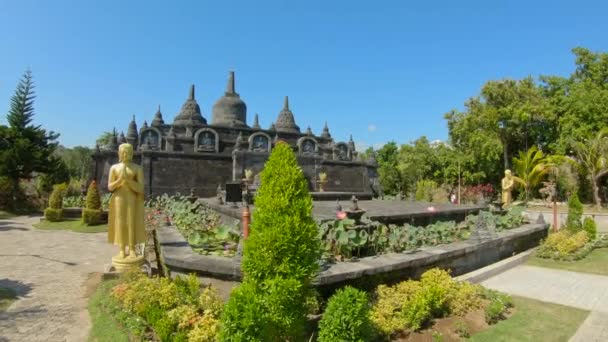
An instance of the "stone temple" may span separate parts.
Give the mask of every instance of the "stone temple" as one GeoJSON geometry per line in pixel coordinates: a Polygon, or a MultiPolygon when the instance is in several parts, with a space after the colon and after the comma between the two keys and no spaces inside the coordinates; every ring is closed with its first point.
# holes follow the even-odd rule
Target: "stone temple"
{"type": "Polygon", "coordinates": [[[255,182],[260,180],[258,176],[277,141],[282,140],[291,145],[313,192],[318,191],[320,173],[327,174],[327,182],[323,187],[326,193],[354,193],[364,197],[377,191],[377,166],[375,160],[361,160],[351,136],[348,142],[333,140],[326,122],[321,135],[315,135],[309,127],[303,132],[297,124],[287,96],[275,122],[266,129],[259,126],[257,113],[249,126],[247,118],[247,106],[236,91],[234,72],[230,72],[225,93],[213,105],[211,123],[205,118],[195,97],[195,86],[191,86],[187,98],[172,123],[166,123],[159,107],[149,125],[146,120],[138,131],[134,116],[125,135],[114,132],[109,146],[96,147],[91,168],[93,178],[100,184],[106,184],[110,166],[117,161],[117,146],[126,141],[134,146],[134,160],[143,166],[147,196],[152,196],[164,194],[193,194],[200,197],[214,197],[219,186],[223,188],[225,183],[242,180],[247,169],[253,171],[255,182]]]}

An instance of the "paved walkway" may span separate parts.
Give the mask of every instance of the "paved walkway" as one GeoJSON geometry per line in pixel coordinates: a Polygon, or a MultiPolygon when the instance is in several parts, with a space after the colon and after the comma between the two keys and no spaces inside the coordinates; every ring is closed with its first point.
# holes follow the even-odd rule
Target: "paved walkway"
{"type": "Polygon", "coordinates": [[[588,310],[592,311],[588,317],[570,341],[608,341],[608,276],[597,275],[566,271],[540,267],[521,265],[500,274],[482,282],[483,286],[511,294],[588,310]]]}
{"type": "Polygon", "coordinates": [[[14,288],[21,297],[5,312],[0,314],[0,342],[11,341],[26,341],[30,342],[45,341],[86,341],[90,327],[84,285],[91,272],[103,272],[105,264],[109,263],[116,250],[112,245],[106,243],[106,233],[89,234],[66,231],[43,231],[32,228],[31,224],[39,222],[39,217],[19,217],[0,221],[0,286],[14,288]]]}

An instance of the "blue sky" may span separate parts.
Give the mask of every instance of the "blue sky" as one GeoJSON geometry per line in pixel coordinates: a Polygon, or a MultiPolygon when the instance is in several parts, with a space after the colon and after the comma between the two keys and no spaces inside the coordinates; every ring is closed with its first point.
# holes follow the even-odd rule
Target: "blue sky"
{"type": "Polygon", "coordinates": [[[66,146],[93,145],[97,136],[113,127],[125,131],[133,113],[139,125],[146,119],[150,122],[159,103],[166,121],[171,122],[186,98],[189,84],[196,83],[197,99],[206,118],[210,120],[212,104],[223,94],[229,69],[236,71],[237,90],[248,106],[248,119],[251,124],[255,112],[260,114],[261,126],[267,127],[275,120],[282,106],[283,97],[289,94],[291,108],[302,130],[309,125],[319,134],[326,120],[335,139],[347,141],[349,133],[360,146],[379,144],[392,140],[405,144],[423,134],[432,139],[447,139],[447,129],[443,114],[453,108],[462,108],[466,99],[477,94],[486,80],[545,74],[567,75],[575,68],[571,48],[581,45],[596,51],[607,51],[608,3],[600,1],[216,1],[6,1],[0,1],[0,113],[6,113],[15,87],[24,70],[31,67],[37,88],[36,122],[61,134],[60,142],[66,146]]]}

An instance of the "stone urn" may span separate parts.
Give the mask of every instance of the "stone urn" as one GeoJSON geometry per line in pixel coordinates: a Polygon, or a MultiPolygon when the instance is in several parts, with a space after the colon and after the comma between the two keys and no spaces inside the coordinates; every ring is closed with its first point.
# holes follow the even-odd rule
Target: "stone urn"
{"type": "Polygon", "coordinates": [[[366,210],[359,208],[358,204],[358,200],[354,194],[351,198],[352,206],[343,212],[347,213],[346,214],[347,218],[355,220],[355,224],[360,224],[362,216],[366,213],[366,210]]]}

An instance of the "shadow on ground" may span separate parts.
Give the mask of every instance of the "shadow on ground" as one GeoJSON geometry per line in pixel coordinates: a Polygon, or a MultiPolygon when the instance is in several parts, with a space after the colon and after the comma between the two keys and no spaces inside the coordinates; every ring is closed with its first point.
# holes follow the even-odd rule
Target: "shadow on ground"
{"type": "Polygon", "coordinates": [[[28,229],[18,225],[16,223],[9,221],[6,222],[0,222],[0,232],[5,231],[14,230],[27,231],[28,229]]]}
{"type": "Polygon", "coordinates": [[[20,297],[26,297],[27,294],[32,290],[33,286],[32,284],[27,284],[23,282],[6,278],[2,278],[4,279],[0,279],[0,287],[9,288],[15,291],[16,295],[20,297]]]}

